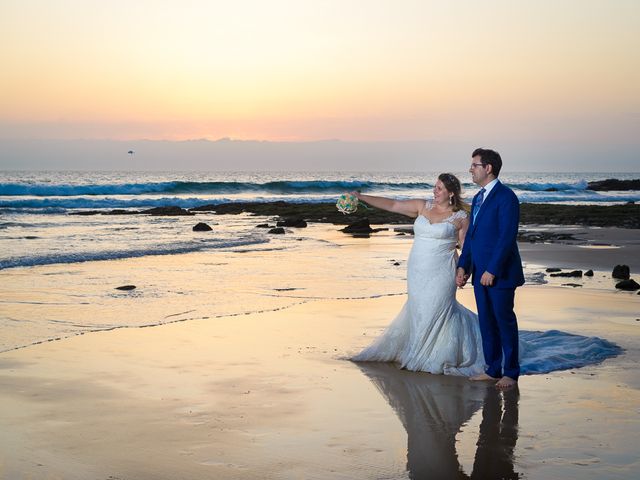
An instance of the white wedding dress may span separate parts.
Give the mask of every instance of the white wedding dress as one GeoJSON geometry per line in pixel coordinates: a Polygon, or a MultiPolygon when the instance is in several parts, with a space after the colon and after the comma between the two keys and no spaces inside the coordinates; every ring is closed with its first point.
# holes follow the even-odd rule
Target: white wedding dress
{"type": "MultiPolygon", "coordinates": [[[[485,372],[485,364],[477,314],[457,302],[455,278],[457,259],[457,234],[462,221],[469,215],[461,209],[441,222],[431,223],[424,215],[419,215],[414,222],[414,241],[408,261],[407,283],[408,291],[407,301],[397,316],[380,337],[350,360],[361,361],[395,362],[407,370],[451,375],[470,376],[485,372]]],[[[579,367],[600,362],[609,357],[619,355],[623,350],[609,341],[595,337],[587,337],[554,330],[544,332],[532,331],[519,331],[519,354],[521,374],[541,373],[579,367]]],[[[433,206],[427,202],[428,210],[433,206]]]]}
{"type": "Polygon", "coordinates": [[[469,376],[484,372],[485,367],[477,315],[456,301],[455,295],[456,291],[455,277],[457,258],[457,233],[461,222],[468,214],[460,209],[442,222],[432,223],[424,216],[419,214],[414,223],[414,241],[408,261],[407,283],[408,287],[408,298],[400,313],[381,336],[371,345],[352,359],[356,361],[392,361],[409,370],[443,374],[469,376]]]}

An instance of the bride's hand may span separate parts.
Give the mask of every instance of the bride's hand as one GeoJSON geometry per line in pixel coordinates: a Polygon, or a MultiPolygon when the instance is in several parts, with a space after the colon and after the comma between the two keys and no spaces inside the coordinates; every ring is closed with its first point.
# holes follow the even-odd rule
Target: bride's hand
{"type": "Polygon", "coordinates": [[[456,281],[456,285],[460,288],[464,287],[466,284],[469,277],[465,272],[465,270],[461,268],[457,268],[456,281]]]}

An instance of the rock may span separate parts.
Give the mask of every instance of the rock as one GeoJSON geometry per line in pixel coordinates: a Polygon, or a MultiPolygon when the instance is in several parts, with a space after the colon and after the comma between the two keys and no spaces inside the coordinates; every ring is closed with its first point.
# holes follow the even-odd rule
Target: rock
{"type": "Polygon", "coordinates": [[[105,215],[129,215],[142,213],[138,211],[119,209],[113,209],[112,211],[102,213],[105,215]]]}
{"type": "Polygon", "coordinates": [[[368,234],[373,232],[368,219],[364,218],[353,223],[340,230],[345,233],[362,234],[368,234]]]}
{"type": "Polygon", "coordinates": [[[561,285],[563,286],[567,286],[576,288],[577,287],[582,287],[582,285],[581,284],[571,283],[565,283],[561,285]]]}
{"type": "Polygon", "coordinates": [[[394,266],[398,266],[401,264],[398,262],[394,262],[393,264],[394,266]]]}
{"type": "Polygon", "coordinates": [[[616,289],[619,289],[627,291],[634,291],[640,289],[640,284],[638,284],[635,280],[631,279],[627,279],[617,283],[615,286],[616,289]]]}
{"type": "Polygon", "coordinates": [[[212,229],[208,224],[201,222],[200,222],[193,227],[193,231],[211,231],[212,229]]]}
{"type": "Polygon", "coordinates": [[[194,213],[176,206],[168,206],[166,207],[158,207],[142,211],[139,213],[157,216],[190,216],[195,215],[194,213]]]}
{"type": "Polygon", "coordinates": [[[616,265],[613,270],[612,272],[612,276],[613,278],[625,280],[630,278],[630,270],[629,266],[625,265],[616,265]]]}
{"type": "Polygon", "coordinates": [[[588,189],[596,191],[608,191],[615,190],[619,191],[640,190],[640,179],[627,180],[611,179],[607,179],[605,180],[588,182],[588,189]]]}
{"type": "Polygon", "coordinates": [[[556,272],[560,272],[561,270],[561,268],[553,267],[549,267],[548,269],[547,267],[545,271],[548,273],[556,272]]]}
{"type": "Polygon", "coordinates": [[[290,217],[288,218],[284,218],[277,222],[277,226],[287,227],[300,228],[307,228],[307,222],[303,219],[299,217],[290,217]]]}
{"type": "Polygon", "coordinates": [[[69,212],[68,215],[79,216],[85,216],[98,215],[103,213],[103,212],[96,210],[87,210],[85,211],[69,212]]]}
{"type": "Polygon", "coordinates": [[[255,227],[257,228],[273,228],[273,226],[272,226],[267,223],[262,223],[264,224],[260,224],[255,227]]]}
{"type": "Polygon", "coordinates": [[[280,227],[275,227],[277,228],[271,228],[268,232],[268,233],[273,234],[285,234],[285,232],[284,228],[280,227]]]}
{"type": "Polygon", "coordinates": [[[570,272],[552,273],[549,275],[552,277],[573,277],[580,278],[583,276],[583,272],[580,270],[575,270],[570,272]]]}
{"type": "Polygon", "coordinates": [[[125,285],[117,287],[114,289],[125,291],[133,290],[137,288],[136,287],[135,285],[125,285]]]}
{"type": "Polygon", "coordinates": [[[592,277],[594,276],[594,274],[593,270],[590,269],[588,270],[584,273],[585,276],[592,277]]]}

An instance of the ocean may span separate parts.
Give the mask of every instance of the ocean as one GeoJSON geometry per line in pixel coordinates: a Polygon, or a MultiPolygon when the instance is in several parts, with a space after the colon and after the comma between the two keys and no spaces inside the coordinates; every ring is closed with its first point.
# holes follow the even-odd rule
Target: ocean
{"type": "MultiPolygon", "coordinates": [[[[403,172],[374,173],[360,172],[336,173],[318,172],[293,173],[289,172],[75,172],[71,171],[7,172],[0,174],[0,269],[39,265],[137,257],[148,255],[175,254],[269,243],[269,238],[262,232],[256,232],[254,223],[238,217],[233,221],[226,221],[208,236],[194,234],[190,228],[194,218],[134,216],[77,216],[68,214],[91,210],[105,210],[118,209],[133,210],[172,205],[187,208],[216,203],[248,201],[332,202],[343,192],[357,189],[365,193],[396,198],[429,198],[437,174],[432,172],[409,173],[403,172]]],[[[576,204],[611,204],[640,201],[640,191],[588,191],[588,182],[610,178],[625,179],[638,178],[638,173],[514,173],[504,172],[500,179],[512,188],[522,202],[576,204]]],[[[453,172],[463,181],[464,196],[468,201],[478,191],[467,172],[453,172]]]]}
{"type": "MultiPolygon", "coordinates": [[[[406,294],[406,260],[413,237],[388,230],[364,239],[345,235],[332,225],[310,223],[307,228],[289,229],[285,235],[271,235],[257,225],[272,219],[245,214],[222,215],[206,212],[191,216],[107,215],[69,215],[89,210],[140,209],[172,205],[187,208],[222,202],[254,201],[333,202],[342,192],[357,189],[370,194],[401,198],[430,198],[436,173],[228,173],[46,172],[0,172],[0,309],[0,352],[84,333],[121,328],[135,328],[196,319],[211,319],[280,309],[315,300],[368,298],[406,294]],[[210,224],[212,231],[195,233],[192,228],[198,221],[210,224]],[[135,290],[119,291],[116,287],[135,284],[135,290]]],[[[586,204],[609,204],[640,201],[640,192],[599,192],[587,190],[588,182],[610,178],[633,179],[637,174],[602,173],[578,174],[505,173],[501,179],[513,188],[523,202],[586,204]]],[[[528,283],[546,283],[539,266],[524,265],[528,283]]],[[[467,201],[477,192],[467,172],[459,173],[467,201]]]]}

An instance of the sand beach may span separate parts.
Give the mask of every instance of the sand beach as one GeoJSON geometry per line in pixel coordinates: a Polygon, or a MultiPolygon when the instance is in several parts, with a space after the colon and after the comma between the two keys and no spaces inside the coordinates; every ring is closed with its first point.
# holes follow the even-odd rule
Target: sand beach
{"type": "MultiPolygon", "coordinates": [[[[615,290],[609,264],[624,259],[637,273],[638,230],[570,227],[579,241],[564,243],[520,243],[529,283],[518,291],[516,308],[521,329],[562,331],[604,338],[623,347],[624,353],[594,366],[521,377],[519,389],[503,395],[487,384],[476,384],[460,378],[402,371],[389,364],[357,364],[347,360],[383,330],[404,303],[404,268],[412,238],[389,229],[363,239],[345,235],[331,224],[311,224],[254,249],[194,253],[2,270],[2,317],[15,319],[67,321],[64,328],[7,329],[0,364],[0,478],[121,479],[284,478],[634,478],[638,468],[637,432],[640,425],[640,344],[639,295],[615,290]],[[594,276],[580,279],[551,278],[543,273],[546,266],[594,270],[594,276]],[[122,293],[113,287],[133,282],[138,288],[122,293]],[[112,327],[125,317],[129,326],[112,327]],[[568,281],[583,285],[579,287],[562,286],[568,281]]],[[[466,287],[458,292],[458,301],[475,310],[472,290],[466,287]]]]}

